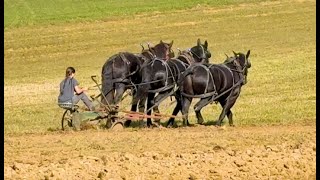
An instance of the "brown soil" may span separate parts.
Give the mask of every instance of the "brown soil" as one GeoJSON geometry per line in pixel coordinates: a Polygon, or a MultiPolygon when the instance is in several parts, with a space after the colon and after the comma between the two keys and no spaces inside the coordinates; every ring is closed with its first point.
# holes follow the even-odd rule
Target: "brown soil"
{"type": "Polygon", "coordinates": [[[127,128],[121,131],[97,130],[88,130],[77,132],[49,132],[45,134],[28,134],[16,136],[5,135],[4,146],[4,175],[5,179],[315,179],[316,169],[316,126],[277,126],[255,127],[230,127],[198,126],[194,127],[168,129],[164,128],[158,129],[149,129],[127,128]]]}

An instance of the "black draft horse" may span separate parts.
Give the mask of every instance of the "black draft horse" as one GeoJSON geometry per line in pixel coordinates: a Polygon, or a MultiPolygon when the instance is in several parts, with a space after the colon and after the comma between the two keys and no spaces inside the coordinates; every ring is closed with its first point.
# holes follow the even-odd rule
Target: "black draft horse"
{"type": "MultiPolygon", "coordinates": [[[[147,100],[147,114],[150,115],[152,109],[155,113],[159,113],[158,107],[161,102],[171,95],[173,95],[177,89],[176,83],[177,81],[190,64],[198,62],[199,63],[208,62],[211,55],[207,48],[208,46],[207,40],[203,46],[198,38],[197,45],[186,51],[181,52],[179,56],[175,58],[167,60],[168,61],[158,58],[155,59],[151,62],[147,63],[141,68],[141,72],[142,78],[141,84],[138,88],[137,92],[137,96],[133,100],[133,104],[137,104],[139,100],[139,111],[144,113],[145,109],[145,103],[147,100]]],[[[147,120],[147,126],[150,127],[153,123],[149,117],[147,120]]],[[[181,103],[177,102],[177,107],[181,103]]],[[[179,107],[174,108],[179,110],[179,107]]],[[[159,119],[157,119],[158,122],[159,124],[159,119]]]]}
{"type": "MultiPolygon", "coordinates": [[[[167,59],[174,55],[171,49],[173,42],[169,43],[164,43],[161,39],[160,43],[146,50],[143,49],[140,54],[135,54],[128,52],[120,52],[108,58],[102,68],[102,91],[101,102],[106,105],[109,105],[109,107],[113,107],[119,103],[125,91],[130,88],[134,87],[134,84],[137,84],[141,82],[141,77],[140,70],[142,64],[151,61],[156,57],[167,59]]],[[[137,91],[133,90],[133,94],[137,91]]]]}
{"type": "MultiPolygon", "coordinates": [[[[178,83],[181,94],[181,103],[183,120],[183,124],[189,126],[188,117],[189,108],[193,98],[199,98],[201,99],[194,107],[199,125],[204,121],[200,111],[203,107],[214,101],[219,102],[223,109],[216,124],[221,127],[221,123],[227,114],[229,121],[229,125],[233,127],[233,122],[231,109],[235,103],[240,94],[242,85],[246,84],[247,80],[248,68],[252,67],[249,59],[250,49],[246,55],[242,53],[234,53],[234,57],[227,58],[223,64],[195,64],[189,67],[184,73],[178,83]]],[[[174,118],[172,118],[168,121],[168,125],[172,125],[174,122],[174,118]]]]}

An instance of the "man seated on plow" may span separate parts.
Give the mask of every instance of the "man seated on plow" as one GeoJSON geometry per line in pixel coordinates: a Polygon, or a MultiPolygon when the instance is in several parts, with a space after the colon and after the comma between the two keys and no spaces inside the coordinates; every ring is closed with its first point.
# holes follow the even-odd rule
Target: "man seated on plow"
{"type": "Polygon", "coordinates": [[[74,78],[75,74],[75,69],[72,67],[68,67],[66,70],[65,79],[61,81],[60,86],[60,92],[58,98],[58,104],[71,103],[74,105],[78,103],[80,100],[81,99],[90,111],[94,111],[95,109],[94,105],[92,103],[84,92],[88,90],[88,88],[80,88],[79,85],[78,81],[74,78]]]}

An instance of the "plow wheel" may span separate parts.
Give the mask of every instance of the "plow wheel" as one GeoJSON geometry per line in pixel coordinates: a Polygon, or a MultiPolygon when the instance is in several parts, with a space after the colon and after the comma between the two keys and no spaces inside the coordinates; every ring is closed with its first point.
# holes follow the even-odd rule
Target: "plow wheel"
{"type": "Polygon", "coordinates": [[[62,129],[63,130],[70,130],[72,127],[72,114],[71,109],[70,111],[69,109],[65,111],[62,117],[61,123],[62,129]]]}
{"type": "Polygon", "coordinates": [[[116,121],[115,124],[114,122],[111,128],[111,129],[116,131],[121,130],[125,129],[124,128],[124,126],[123,122],[119,121],[116,121]]]}
{"type": "Polygon", "coordinates": [[[124,129],[124,121],[119,118],[111,118],[113,119],[108,119],[106,124],[106,128],[108,129],[115,130],[120,130],[124,129]]]}

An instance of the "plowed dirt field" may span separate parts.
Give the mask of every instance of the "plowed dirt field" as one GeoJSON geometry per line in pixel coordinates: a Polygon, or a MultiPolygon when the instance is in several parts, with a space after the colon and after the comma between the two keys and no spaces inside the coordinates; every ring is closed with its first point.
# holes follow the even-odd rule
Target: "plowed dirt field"
{"type": "Polygon", "coordinates": [[[76,132],[72,131],[68,132],[57,131],[40,134],[30,134],[10,136],[5,136],[4,147],[4,173],[5,179],[315,179],[316,169],[316,125],[305,126],[291,125],[290,126],[240,127],[226,127],[205,126],[165,129],[152,129],[127,128],[121,131],[97,130],[87,130],[76,132]]]}

